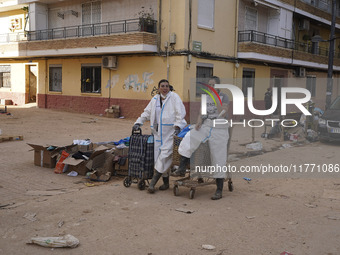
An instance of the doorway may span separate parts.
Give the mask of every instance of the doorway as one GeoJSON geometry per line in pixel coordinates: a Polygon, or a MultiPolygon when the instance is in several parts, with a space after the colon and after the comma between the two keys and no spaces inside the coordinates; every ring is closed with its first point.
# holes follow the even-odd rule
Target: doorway
{"type": "Polygon", "coordinates": [[[38,69],[37,65],[27,65],[26,68],[26,98],[25,103],[32,103],[36,102],[37,90],[37,83],[38,69]]]}
{"type": "Polygon", "coordinates": [[[288,77],[288,71],[282,70],[277,70],[273,69],[272,68],[270,78],[271,76],[271,86],[277,88],[278,94],[278,104],[276,109],[274,113],[274,115],[280,115],[281,113],[281,88],[286,86],[287,82],[286,80],[288,77]]]}

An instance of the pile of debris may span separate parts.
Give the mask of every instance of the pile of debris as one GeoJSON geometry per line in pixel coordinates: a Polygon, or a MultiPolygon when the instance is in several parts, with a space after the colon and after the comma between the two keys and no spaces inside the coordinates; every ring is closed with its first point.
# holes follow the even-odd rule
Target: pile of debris
{"type": "Polygon", "coordinates": [[[45,146],[37,144],[27,144],[34,149],[34,164],[38,166],[49,168],[54,168],[54,172],[60,174],[64,173],[73,176],[81,175],[86,177],[93,181],[106,181],[110,180],[111,176],[116,175],[127,176],[128,170],[128,148],[130,147],[114,142],[108,142],[94,143],[89,140],[74,140],[72,145],[49,145],[45,146]]]}
{"type": "Polygon", "coordinates": [[[111,118],[119,118],[120,116],[120,106],[118,105],[113,105],[111,106],[107,109],[105,109],[105,116],[111,118]]]}

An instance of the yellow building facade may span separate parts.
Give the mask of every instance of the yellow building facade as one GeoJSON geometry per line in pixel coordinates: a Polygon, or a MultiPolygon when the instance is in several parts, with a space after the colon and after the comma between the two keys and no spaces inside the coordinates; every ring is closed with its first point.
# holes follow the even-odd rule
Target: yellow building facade
{"type": "MultiPolygon", "coordinates": [[[[0,6],[0,17],[7,30],[2,30],[0,49],[0,72],[2,79],[0,89],[0,99],[10,99],[18,105],[36,101],[38,107],[101,114],[111,105],[120,105],[121,115],[127,117],[138,117],[142,110],[157,91],[158,81],[165,78],[174,86],[175,91],[183,100],[189,113],[189,102],[195,99],[195,81],[214,75],[221,77],[223,82],[231,82],[244,91],[251,86],[254,90],[253,104],[260,109],[263,105],[263,96],[267,88],[275,86],[297,86],[306,88],[311,81],[315,92],[313,98],[320,108],[324,104],[325,82],[328,55],[308,51],[311,44],[311,38],[317,34],[323,37],[329,36],[329,26],[330,14],[326,11],[312,11],[318,6],[310,6],[306,1],[240,0],[227,1],[211,0],[162,0],[142,1],[132,0],[119,2],[107,0],[84,2],[74,0],[65,2],[50,0],[36,1],[20,0],[15,4],[10,1],[0,6]],[[286,20],[284,24],[280,21],[284,16],[286,20]],[[318,22],[322,24],[316,32],[318,22]],[[278,79],[289,79],[288,83],[278,79]],[[304,75],[298,75],[301,70],[304,75]]],[[[340,95],[339,85],[336,79],[333,86],[333,96],[340,95]]],[[[334,61],[334,72],[340,71],[340,60],[336,57],[334,61]]],[[[328,45],[321,42],[317,47],[328,45]]]]}

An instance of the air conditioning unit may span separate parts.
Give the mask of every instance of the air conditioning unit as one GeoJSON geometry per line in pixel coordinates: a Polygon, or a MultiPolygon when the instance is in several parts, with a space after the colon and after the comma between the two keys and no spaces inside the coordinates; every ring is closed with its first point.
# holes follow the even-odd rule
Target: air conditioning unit
{"type": "Polygon", "coordinates": [[[306,73],[306,69],[303,67],[298,67],[296,71],[296,76],[299,77],[305,77],[306,73]]]}
{"type": "Polygon", "coordinates": [[[299,30],[309,30],[310,26],[310,21],[306,19],[303,19],[299,21],[299,30]]]}
{"type": "Polygon", "coordinates": [[[113,69],[117,68],[117,57],[115,56],[103,56],[102,59],[102,67],[105,68],[113,69]]]}

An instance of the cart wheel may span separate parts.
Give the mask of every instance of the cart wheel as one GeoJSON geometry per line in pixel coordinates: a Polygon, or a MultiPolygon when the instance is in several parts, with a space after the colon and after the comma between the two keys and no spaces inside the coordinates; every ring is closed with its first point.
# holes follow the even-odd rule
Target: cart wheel
{"type": "Polygon", "coordinates": [[[179,190],[178,185],[174,185],[173,190],[174,196],[178,196],[179,194],[179,190]]]}
{"type": "Polygon", "coordinates": [[[130,177],[126,177],[123,182],[123,183],[125,187],[130,187],[132,182],[132,181],[130,177]]]}
{"type": "Polygon", "coordinates": [[[145,180],[143,179],[139,181],[138,184],[138,188],[141,190],[145,190],[146,184],[145,185],[145,180]]]}
{"type": "Polygon", "coordinates": [[[232,192],[234,188],[233,185],[232,181],[228,181],[228,188],[230,192],[232,192]]]}
{"type": "Polygon", "coordinates": [[[195,193],[195,189],[190,189],[189,198],[192,199],[194,198],[195,193]]]}

